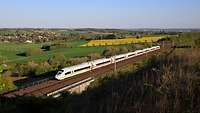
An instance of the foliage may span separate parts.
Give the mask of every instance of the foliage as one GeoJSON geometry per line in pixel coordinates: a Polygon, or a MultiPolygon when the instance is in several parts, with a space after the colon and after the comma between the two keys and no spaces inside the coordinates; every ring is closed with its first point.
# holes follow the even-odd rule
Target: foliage
{"type": "Polygon", "coordinates": [[[111,47],[109,47],[105,49],[102,54],[104,54],[102,55],[106,57],[110,57],[116,55],[118,55],[116,54],[120,51],[119,50],[118,48],[111,47]]]}
{"type": "Polygon", "coordinates": [[[121,48],[120,47],[119,53],[124,54],[124,53],[128,53],[130,51],[125,47],[121,48]]]}
{"type": "Polygon", "coordinates": [[[29,49],[28,52],[27,50],[25,54],[26,56],[30,56],[39,55],[43,53],[43,51],[41,49],[37,48],[33,48],[29,49]]]}
{"type": "Polygon", "coordinates": [[[48,61],[50,65],[53,65],[51,66],[55,69],[56,68],[62,68],[65,64],[65,56],[61,53],[56,53],[53,57],[48,60],[50,61],[48,61]]]}
{"type": "Polygon", "coordinates": [[[90,60],[94,60],[102,58],[100,57],[102,56],[98,53],[92,53],[87,56],[89,59],[90,60]]]}
{"type": "Polygon", "coordinates": [[[66,61],[66,64],[70,65],[68,66],[80,64],[84,62],[86,62],[91,59],[88,59],[88,57],[82,57],[80,58],[71,58],[66,61]]]}
{"type": "Polygon", "coordinates": [[[182,33],[178,35],[180,36],[171,38],[172,42],[177,46],[184,46],[182,45],[186,46],[199,47],[200,33],[200,32],[192,32],[188,33],[182,33]]]}
{"type": "Polygon", "coordinates": [[[102,56],[109,57],[114,56],[119,54],[128,53],[129,51],[129,49],[125,47],[118,48],[114,47],[116,48],[112,47],[108,47],[103,51],[102,56]]]}
{"type": "Polygon", "coordinates": [[[7,92],[14,89],[15,87],[11,77],[9,76],[1,76],[0,74],[0,94],[5,93],[3,92],[7,92]]]}
{"type": "Polygon", "coordinates": [[[39,65],[36,70],[36,74],[35,72],[36,75],[41,75],[45,73],[50,72],[52,70],[52,66],[47,62],[41,62],[43,63],[39,63],[39,65]]]}
{"type": "Polygon", "coordinates": [[[195,40],[195,46],[199,48],[200,48],[200,36],[199,38],[195,40]]]}
{"type": "Polygon", "coordinates": [[[47,44],[43,45],[42,45],[41,49],[43,49],[47,51],[50,51],[51,47],[51,45],[47,44]]]}
{"type": "Polygon", "coordinates": [[[128,113],[132,112],[143,113],[186,113],[198,113],[200,110],[200,98],[199,94],[200,90],[199,84],[200,80],[200,56],[199,49],[188,49],[186,50],[178,50],[174,53],[170,55],[162,55],[153,57],[150,59],[140,67],[121,72],[116,75],[111,75],[102,79],[99,79],[99,84],[98,85],[79,95],[66,94],[62,97],[57,99],[49,98],[21,97],[14,99],[0,99],[0,112],[24,113],[32,113],[36,112],[41,113],[45,112],[52,113],[54,112],[61,113],[65,112],[70,113],[128,113]],[[52,107],[56,105],[58,107],[52,107]]]}

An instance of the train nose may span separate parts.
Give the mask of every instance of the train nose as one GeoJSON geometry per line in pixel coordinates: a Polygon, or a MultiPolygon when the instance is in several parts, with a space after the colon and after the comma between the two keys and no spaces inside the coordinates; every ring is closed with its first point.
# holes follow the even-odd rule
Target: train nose
{"type": "Polygon", "coordinates": [[[58,79],[60,75],[56,75],[55,78],[58,79]]]}

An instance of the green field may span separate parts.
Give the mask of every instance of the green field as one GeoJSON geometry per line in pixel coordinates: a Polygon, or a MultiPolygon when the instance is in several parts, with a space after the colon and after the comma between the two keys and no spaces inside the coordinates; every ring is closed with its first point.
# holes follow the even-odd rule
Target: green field
{"type": "MultiPolygon", "coordinates": [[[[47,60],[57,53],[61,53],[65,55],[67,59],[68,58],[84,56],[86,56],[91,53],[102,53],[103,51],[107,46],[101,47],[81,47],[79,46],[88,42],[85,41],[72,41],[68,42],[63,42],[67,45],[71,47],[69,48],[59,48],[48,51],[45,51],[41,54],[33,56],[25,57],[26,56],[22,56],[16,55],[22,53],[30,49],[31,48],[41,48],[42,46],[42,45],[46,44],[57,43],[55,42],[48,43],[34,44],[14,43],[0,43],[0,56],[5,58],[7,59],[7,63],[26,63],[31,60],[38,62],[39,62],[47,60]]],[[[116,46],[119,47],[123,47],[128,45],[119,45],[121,46],[116,46]]]]}

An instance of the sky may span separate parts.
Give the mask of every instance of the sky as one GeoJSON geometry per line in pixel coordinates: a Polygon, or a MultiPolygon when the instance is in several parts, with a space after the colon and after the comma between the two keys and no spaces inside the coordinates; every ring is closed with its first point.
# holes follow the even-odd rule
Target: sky
{"type": "Polygon", "coordinates": [[[0,28],[200,28],[200,0],[0,0],[0,28]]]}

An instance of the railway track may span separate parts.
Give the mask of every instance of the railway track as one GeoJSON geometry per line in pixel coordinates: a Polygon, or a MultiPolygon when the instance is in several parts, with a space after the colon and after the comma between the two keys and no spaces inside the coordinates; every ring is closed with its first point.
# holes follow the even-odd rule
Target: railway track
{"type": "MultiPolygon", "coordinates": [[[[3,96],[8,97],[25,96],[45,96],[47,94],[57,90],[75,83],[86,79],[90,77],[98,77],[107,72],[114,71],[115,67],[115,64],[112,64],[105,66],[91,71],[80,74],[79,75],[68,78],[61,81],[60,81],[53,79],[47,81],[39,84],[37,85],[32,86],[25,88],[20,89],[3,95],[3,96]]],[[[145,54],[132,58],[116,63],[116,67],[118,68],[122,68],[128,64],[130,64],[134,62],[135,61],[141,60],[148,57],[149,56],[156,54],[160,51],[162,51],[163,50],[158,50],[156,51],[155,51],[145,54]]]]}

